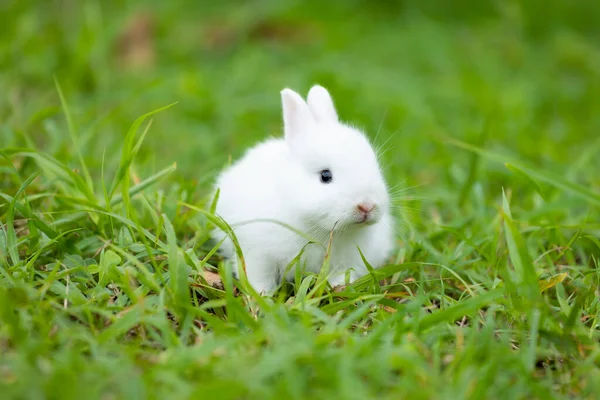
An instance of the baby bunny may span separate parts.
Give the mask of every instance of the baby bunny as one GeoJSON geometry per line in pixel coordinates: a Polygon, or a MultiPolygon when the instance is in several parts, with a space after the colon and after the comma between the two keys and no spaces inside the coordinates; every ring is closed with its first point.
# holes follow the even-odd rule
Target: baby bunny
{"type": "MultiPolygon", "coordinates": [[[[371,266],[378,267],[382,265],[392,249],[394,238],[388,191],[375,153],[365,135],[357,129],[339,121],[332,99],[326,88],[316,85],[310,89],[306,102],[294,91],[285,88],[281,93],[284,127],[284,138],[271,138],[248,150],[246,154],[218,177],[216,187],[221,191],[215,212],[231,225],[238,240],[245,259],[248,280],[255,290],[261,293],[272,294],[283,278],[290,280],[294,278],[294,269],[285,271],[291,261],[303,251],[300,262],[305,271],[319,273],[331,238],[329,283],[333,286],[344,284],[347,270],[350,270],[350,282],[368,273],[359,252],[359,248],[371,266]],[[307,233],[301,236],[297,231],[307,233]]],[[[213,237],[219,241],[225,239],[220,250],[224,256],[236,261],[235,249],[231,240],[220,230],[215,230],[213,237]]],[[[239,271],[234,267],[236,277],[239,271]]]]}

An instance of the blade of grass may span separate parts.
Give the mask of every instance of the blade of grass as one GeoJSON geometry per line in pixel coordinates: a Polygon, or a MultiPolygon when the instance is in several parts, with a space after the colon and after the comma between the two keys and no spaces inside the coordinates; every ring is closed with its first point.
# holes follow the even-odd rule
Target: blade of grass
{"type": "Polygon", "coordinates": [[[324,258],[316,280],[315,286],[309,296],[310,299],[319,298],[322,296],[328,281],[330,271],[331,255],[331,248],[333,240],[333,236],[334,230],[332,230],[329,238],[324,258]]]}
{"type": "Polygon", "coordinates": [[[77,156],[82,169],[85,181],[86,186],[90,193],[94,193],[93,182],[87,166],[83,157],[80,146],[78,137],[75,130],[71,114],[62,90],[58,80],[55,75],[54,79],[57,91],[59,95],[61,103],[62,108],[66,118],[68,129],[69,135],[74,145],[77,156]]]}
{"type": "Polygon", "coordinates": [[[377,276],[374,271],[374,268],[369,264],[364,255],[358,246],[357,245],[357,250],[358,250],[362,260],[369,273],[369,274],[372,278],[373,282],[372,286],[375,293],[376,294],[380,294],[381,292],[381,287],[379,283],[379,278],[378,280],[377,276]]]}
{"type": "Polygon", "coordinates": [[[438,135],[437,139],[441,141],[466,150],[477,153],[488,159],[505,164],[510,164],[512,168],[517,168],[522,172],[527,174],[534,178],[545,182],[557,188],[582,198],[595,205],[600,207],[600,194],[578,184],[572,182],[560,177],[555,174],[543,171],[539,169],[511,159],[508,157],[493,153],[478,147],[461,141],[456,139],[438,135]]]}
{"type": "MultiPolygon", "coordinates": [[[[469,162],[468,176],[464,184],[461,189],[458,204],[462,207],[465,203],[477,178],[477,174],[480,163],[480,155],[476,153],[472,153],[471,158],[469,162]]],[[[478,144],[481,148],[484,146],[488,136],[489,132],[488,123],[489,125],[489,119],[486,119],[486,126],[482,130],[479,136],[478,144]]]]}
{"type": "MultiPolygon", "coordinates": [[[[173,164],[134,186],[129,191],[129,196],[132,197],[146,189],[176,170],[176,165],[173,164]]],[[[81,212],[81,209],[80,212],[75,212],[72,216],[57,220],[52,223],[52,226],[57,227],[65,224],[74,222],[86,216],[86,212],[81,212]]],[[[105,205],[97,206],[92,207],[91,203],[85,201],[80,199],[73,198],[69,198],[69,200],[77,204],[84,204],[89,207],[94,209],[97,212],[105,210],[105,205]]],[[[122,197],[118,195],[111,200],[110,206],[113,207],[122,202],[122,197]]],[[[107,213],[110,215],[115,215],[112,213],[107,213]]]]}
{"type": "Polygon", "coordinates": [[[60,162],[50,155],[30,149],[24,148],[9,148],[1,150],[6,156],[19,155],[31,158],[35,160],[44,174],[53,174],[61,181],[67,184],[67,187],[75,188],[78,192],[79,195],[83,195],[89,202],[95,202],[95,196],[81,176],[72,171],[66,164],[60,162]]]}
{"type": "MultiPolygon", "coordinates": [[[[128,192],[128,196],[132,197],[146,189],[173,172],[178,168],[175,162],[170,166],[165,168],[157,173],[142,181],[138,184],[130,188],[128,192]]],[[[115,195],[110,202],[110,206],[114,206],[120,204],[123,200],[122,195],[115,195]]]]}
{"type": "Polygon", "coordinates": [[[143,316],[145,307],[143,301],[132,306],[113,318],[111,325],[100,334],[97,339],[99,343],[105,343],[111,340],[115,340],[118,336],[123,335],[140,324],[143,320],[143,316]]]}
{"type": "Polygon", "coordinates": [[[46,234],[51,240],[59,234],[54,230],[38,216],[33,213],[31,209],[27,209],[26,205],[24,205],[17,201],[12,197],[4,193],[0,193],[0,197],[4,198],[8,204],[14,201],[14,205],[15,209],[31,222],[41,231],[46,234]]]}
{"type": "Polygon", "coordinates": [[[467,315],[471,315],[475,313],[480,309],[494,302],[502,297],[504,293],[504,290],[496,289],[484,293],[477,296],[457,303],[444,309],[422,317],[418,323],[418,328],[420,332],[442,323],[449,323],[457,320],[461,317],[467,315]]]}
{"type": "MultiPolygon", "coordinates": [[[[29,245],[32,249],[36,247],[40,236],[38,230],[39,221],[37,217],[33,217],[33,213],[30,205],[29,196],[23,196],[23,206],[15,199],[6,200],[8,204],[14,201],[14,206],[27,221],[30,233],[29,238],[29,245]]],[[[21,181],[19,172],[12,163],[9,157],[0,151],[0,155],[5,159],[10,166],[9,170],[21,181]]],[[[5,200],[9,196],[0,192],[0,196],[4,196],[5,200]]]]}
{"type": "Polygon", "coordinates": [[[174,309],[177,310],[180,318],[185,318],[187,306],[191,303],[190,293],[188,285],[188,276],[185,264],[180,256],[174,229],[170,221],[166,215],[162,213],[163,222],[167,240],[168,252],[169,275],[170,279],[169,283],[174,309]]]}
{"type": "Polygon", "coordinates": [[[514,281],[525,291],[518,296],[523,300],[530,301],[535,303],[540,295],[537,274],[525,242],[523,237],[513,220],[509,204],[504,189],[502,193],[503,201],[503,210],[505,233],[505,238],[507,245],[510,259],[515,270],[517,279],[514,281]]]}
{"type": "Polygon", "coordinates": [[[306,297],[311,284],[314,279],[314,275],[310,275],[305,277],[304,278],[299,286],[296,290],[296,294],[294,300],[294,304],[303,304],[306,297]]]}
{"type": "Polygon", "coordinates": [[[41,171],[37,171],[24,181],[9,204],[7,212],[6,233],[8,252],[13,265],[17,265],[21,262],[17,247],[18,244],[16,232],[14,227],[15,209],[15,204],[18,198],[25,190],[41,173],[41,171]]]}
{"type": "Polygon", "coordinates": [[[536,355],[538,338],[539,330],[540,318],[541,314],[539,309],[534,309],[530,314],[530,318],[529,323],[530,327],[529,332],[529,340],[523,352],[524,360],[525,364],[525,368],[530,372],[535,368],[536,360],[536,355]]]}
{"type": "MultiPolygon", "coordinates": [[[[330,315],[333,315],[355,304],[360,301],[365,301],[369,302],[373,301],[377,301],[383,298],[383,295],[379,294],[349,293],[348,294],[350,298],[346,300],[334,302],[321,307],[320,310],[330,315]]],[[[338,293],[335,294],[338,295],[338,293]]]]}
{"type": "Polygon", "coordinates": [[[346,315],[338,324],[338,328],[343,329],[350,329],[351,325],[355,323],[366,315],[370,310],[373,305],[376,304],[379,299],[375,298],[364,302],[364,303],[346,315]]]}
{"type": "Polygon", "coordinates": [[[224,232],[228,235],[232,242],[236,250],[237,257],[238,257],[242,265],[242,269],[245,275],[246,271],[245,262],[241,247],[233,230],[229,224],[225,220],[218,216],[210,212],[185,202],[179,202],[179,204],[204,215],[207,219],[224,232]]]}
{"type": "Polygon", "coordinates": [[[520,168],[509,163],[505,163],[506,168],[508,169],[512,172],[521,177],[530,183],[535,190],[542,198],[542,199],[546,200],[546,198],[541,187],[540,186],[530,175],[526,173],[521,169],[520,168]]]}
{"type": "MultiPolygon", "coordinates": [[[[131,126],[126,135],[124,144],[122,150],[122,154],[120,164],[110,189],[109,192],[109,199],[112,199],[119,185],[128,174],[128,170],[136,155],[150,125],[148,125],[137,144],[135,144],[135,137],[140,126],[146,119],[177,104],[176,102],[152,111],[137,118],[131,126]]],[[[125,190],[126,194],[128,192],[126,188],[125,190]]]]}

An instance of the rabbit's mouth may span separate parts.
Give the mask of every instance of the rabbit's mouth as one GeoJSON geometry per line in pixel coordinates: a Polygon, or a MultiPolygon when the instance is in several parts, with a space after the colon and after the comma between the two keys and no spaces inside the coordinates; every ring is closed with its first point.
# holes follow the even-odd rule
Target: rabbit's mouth
{"type": "Polygon", "coordinates": [[[368,214],[360,214],[358,218],[360,218],[355,222],[358,224],[366,224],[369,219],[370,221],[370,218],[368,214]]]}
{"type": "Polygon", "coordinates": [[[355,225],[372,225],[376,223],[377,223],[378,219],[376,215],[370,214],[359,214],[354,222],[355,225]]]}

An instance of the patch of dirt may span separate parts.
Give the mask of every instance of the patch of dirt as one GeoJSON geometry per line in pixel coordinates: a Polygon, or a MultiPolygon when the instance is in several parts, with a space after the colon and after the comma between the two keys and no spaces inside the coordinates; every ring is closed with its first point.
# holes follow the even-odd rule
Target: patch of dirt
{"type": "Polygon", "coordinates": [[[116,47],[118,62],[122,68],[130,70],[139,70],[148,69],[154,66],[156,57],[154,30],[155,26],[154,18],[151,14],[144,12],[138,12],[131,17],[126,24],[122,32],[117,39],[116,47]]]}

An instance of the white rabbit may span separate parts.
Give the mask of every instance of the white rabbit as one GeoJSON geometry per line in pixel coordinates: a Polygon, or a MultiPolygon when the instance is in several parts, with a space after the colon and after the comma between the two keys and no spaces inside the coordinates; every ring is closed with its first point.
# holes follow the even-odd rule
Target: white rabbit
{"type": "MultiPolygon", "coordinates": [[[[281,93],[284,125],[284,138],[271,138],[248,150],[246,154],[218,177],[216,187],[221,190],[215,212],[232,226],[245,259],[247,276],[254,289],[260,293],[271,294],[276,290],[290,262],[306,247],[300,259],[304,270],[317,273],[322,266],[331,235],[330,273],[329,282],[333,286],[345,283],[346,271],[350,269],[350,282],[368,273],[358,250],[359,247],[369,264],[376,268],[382,265],[392,249],[394,238],[388,191],[374,151],[365,135],[358,130],[339,121],[332,99],[325,88],[315,85],[310,90],[306,102],[294,91],[285,88],[281,93]],[[307,246],[308,240],[282,224],[304,232],[319,243],[307,246]]],[[[225,257],[237,260],[232,240],[226,238],[220,249],[225,257]]],[[[221,240],[227,235],[218,229],[212,235],[217,240],[221,240]]],[[[291,280],[295,276],[293,267],[284,278],[291,280]]],[[[238,276],[237,266],[233,271],[238,276]]]]}

